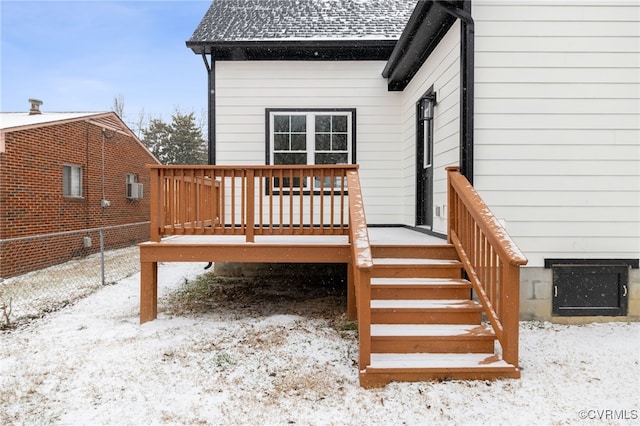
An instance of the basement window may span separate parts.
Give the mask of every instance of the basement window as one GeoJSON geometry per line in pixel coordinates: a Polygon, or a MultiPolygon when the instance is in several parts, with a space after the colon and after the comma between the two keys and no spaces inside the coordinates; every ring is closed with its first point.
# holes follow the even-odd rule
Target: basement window
{"type": "Polygon", "coordinates": [[[553,278],[552,297],[552,314],[556,316],[626,316],[628,304],[628,285],[629,267],[638,267],[638,261],[621,259],[545,259],[545,267],[552,269],[553,278]]]}

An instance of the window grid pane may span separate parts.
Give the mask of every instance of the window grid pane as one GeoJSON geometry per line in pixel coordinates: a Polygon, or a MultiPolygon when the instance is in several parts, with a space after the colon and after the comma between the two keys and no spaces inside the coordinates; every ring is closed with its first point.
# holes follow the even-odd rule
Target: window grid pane
{"type": "Polygon", "coordinates": [[[302,152],[306,151],[307,147],[306,138],[306,117],[299,115],[274,115],[274,131],[273,138],[274,148],[273,146],[274,153],[279,152],[295,151],[302,152]]]}
{"type": "MultiPolygon", "coordinates": [[[[315,164],[319,165],[338,164],[350,164],[351,116],[348,112],[329,113],[320,111],[298,112],[287,114],[278,113],[274,111],[272,118],[273,128],[271,135],[272,146],[271,156],[273,165],[296,165],[315,164]]],[[[280,188],[290,190],[296,190],[301,182],[296,179],[291,180],[286,177],[282,179],[274,178],[272,182],[274,189],[280,188]]],[[[315,188],[319,188],[321,183],[324,188],[340,188],[342,184],[339,178],[332,179],[326,176],[322,183],[318,178],[314,179],[315,188]]],[[[306,179],[301,185],[307,187],[306,179]]]]}
{"type": "Polygon", "coordinates": [[[314,160],[315,164],[348,164],[348,120],[346,115],[316,115],[315,144],[315,156],[314,160]]]}

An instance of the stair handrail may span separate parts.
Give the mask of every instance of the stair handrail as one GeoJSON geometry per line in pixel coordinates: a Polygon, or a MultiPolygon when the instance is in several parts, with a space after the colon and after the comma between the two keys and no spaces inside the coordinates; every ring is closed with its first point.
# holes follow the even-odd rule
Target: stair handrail
{"type": "Polygon", "coordinates": [[[459,167],[447,167],[448,185],[448,241],[455,246],[468,277],[479,300],[483,307],[501,345],[503,359],[514,366],[518,365],[520,267],[527,264],[527,259],[467,179],[459,171],[459,167]]]}
{"type": "Polygon", "coordinates": [[[359,178],[358,170],[350,170],[346,172],[349,196],[349,233],[351,256],[350,262],[352,266],[353,280],[355,291],[358,326],[359,348],[359,371],[363,370],[370,364],[371,356],[371,273],[373,267],[372,254],[365,214],[363,198],[359,178]]]}

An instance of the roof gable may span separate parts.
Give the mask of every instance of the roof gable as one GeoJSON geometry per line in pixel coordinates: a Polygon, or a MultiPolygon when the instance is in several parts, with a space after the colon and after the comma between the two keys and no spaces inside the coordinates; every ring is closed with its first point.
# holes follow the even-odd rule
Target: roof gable
{"type": "Polygon", "coordinates": [[[0,113],[0,153],[4,152],[5,148],[5,134],[13,132],[57,125],[79,121],[83,121],[107,130],[123,134],[130,137],[141,147],[147,152],[154,161],[159,164],[159,162],[155,157],[133,132],[129,128],[116,113],[112,112],[43,112],[39,114],[30,114],[27,112],[4,112],[0,113]]]}
{"type": "Polygon", "coordinates": [[[121,119],[113,112],[45,112],[37,114],[30,114],[27,112],[17,112],[13,113],[0,113],[0,130],[4,132],[10,132],[77,121],[86,121],[97,126],[131,136],[137,138],[121,119]]]}
{"type": "Polygon", "coordinates": [[[270,59],[282,54],[284,59],[303,59],[295,57],[296,49],[310,55],[310,59],[327,59],[329,49],[338,56],[332,59],[347,59],[351,56],[358,56],[355,50],[341,56],[338,48],[377,47],[376,59],[386,59],[402,32],[416,4],[416,0],[215,0],[186,44],[196,53],[212,53],[217,60],[270,59]],[[268,55],[260,52],[268,51],[268,55]]]}

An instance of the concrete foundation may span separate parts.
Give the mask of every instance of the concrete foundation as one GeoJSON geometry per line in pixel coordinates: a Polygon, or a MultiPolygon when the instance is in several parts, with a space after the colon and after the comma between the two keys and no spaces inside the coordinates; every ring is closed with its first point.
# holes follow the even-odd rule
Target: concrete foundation
{"type": "MultiPolygon", "coordinates": [[[[521,269],[520,300],[520,320],[536,320],[567,324],[598,322],[627,321],[640,321],[640,270],[629,268],[629,281],[627,285],[628,295],[628,312],[626,316],[553,316],[552,311],[553,296],[552,269],[525,267],[521,269]]],[[[280,276],[289,278],[312,279],[317,282],[330,282],[334,284],[344,284],[346,290],[347,276],[347,264],[305,264],[243,263],[217,263],[214,267],[215,274],[224,277],[269,277],[280,276]]]]}
{"type": "Polygon", "coordinates": [[[552,315],[553,294],[552,269],[523,267],[520,272],[521,277],[520,296],[520,320],[539,320],[567,324],[597,322],[630,321],[640,321],[640,270],[629,268],[629,281],[627,285],[628,295],[628,311],[626,316],[556,316],[552,315]]]}

